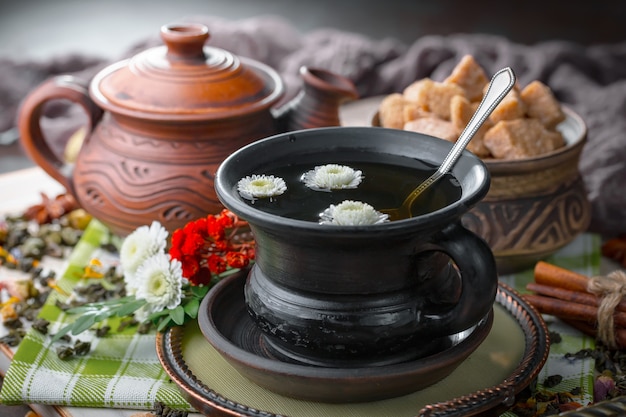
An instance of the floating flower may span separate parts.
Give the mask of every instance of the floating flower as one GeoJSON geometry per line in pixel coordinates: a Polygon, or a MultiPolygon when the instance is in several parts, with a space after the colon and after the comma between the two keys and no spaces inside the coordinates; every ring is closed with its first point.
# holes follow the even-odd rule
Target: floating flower
{"type": "Polygon", "coordinates": [[[142,299],[146,300],[148,304],[144,307],[150,313],[162,311],[164,308],[172,309],[176,307],[181,303],[183,281],[181,261],[169,258],[171,257],[161,251],[145,260],[137,270],[135,276],[136,293],[135,294],[136,299],[142,299]]]}
{"type": "Polygon", "coordinates": [[[343,165],[333,164],[329,164],[321,166],[317,166],[303,175],[303,180],[306,186],[312,189],[326,191],[336,189],[350,189],[357,188],[363,179],[362,171],[343,165]]]}
{"type": "Polygon", "coordinates": [[[287,188],[285,182],[282,178],[271,175],[255,175],[247,176],[239,180],[237,187],[239,194],[245,199],[253,201],[258,198],[274,197],[283,194],[287,188]]]}
{"type": "Polygon", "coordinates": [[[332,205],[320,214],[320,224],[327,224],[347,226],[360,225],[370,225],[383,223],[389,221],[387,214],[383,214],[377,211],[370,205],[359,201],[346,200],[337,205],[332,205]]]}
{"type": "Polygon", "coordinates": [[[142,226],[138,228],[125,238],[120,249],[120,263],[123,270],[127,290],[131,295],[136,288],[134,277],[137,270],[146,259],[156,254],[165,250],[168,234],[167,230],[157,221],[153,221],[150,226],[142,226]]]}

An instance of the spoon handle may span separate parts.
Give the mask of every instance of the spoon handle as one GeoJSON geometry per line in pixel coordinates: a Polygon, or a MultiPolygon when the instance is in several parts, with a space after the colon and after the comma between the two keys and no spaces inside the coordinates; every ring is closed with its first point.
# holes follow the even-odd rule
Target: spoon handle
{"type": "Polygon", "coordinates": [[[448,172],[456,162],[469,142],[478,130],[493,111],[515,84],[516,78],[511,68],[507,67],[497,72],[492,78],[487,91],[474,114],[449,153],[444,160],[437,171],[440,177],[448,172]]]}
{"type": "Polygon", "coordinates": [[[409,194],[405,200],[403,206],[409,207],[418,196],[447,173],[456,162],[469,142],[484,122],[515,84],[516,78],[511,68],[507,67],[497,72],[492,78],[487,91],[474,114],[442,163],[436,171],[432,174],[409,194]]]}

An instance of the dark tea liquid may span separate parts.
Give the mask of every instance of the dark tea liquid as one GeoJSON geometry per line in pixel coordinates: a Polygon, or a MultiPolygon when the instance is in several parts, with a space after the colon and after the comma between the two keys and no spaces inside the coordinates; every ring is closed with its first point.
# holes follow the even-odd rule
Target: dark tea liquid
{"type": "MultiPolygon", "coordinates": [[[[257,199],[253,202],[244,199],[247,203],[260,210],[283,217],[315,222],[319,222],[319,215],[332,204],[336,205],[346,200],[360,201],[368,204],[379,210],[399,207],[410,192],[433,173],[437,169],[422,162],[408,158],[389,155],[384,157],[384,161],[329,160],[325,162],[286,164],[265,169],[261,172],[249,173],[279,176],[286,182],[287,188],[284,194],[274,197],[257,199]],[[341,189],[326,191],[314,190],[306,186],[302,179],[303,174],[319,166],[331,163],[348,166],[356,170],[362,170],[363,180],[356,189],[341,189]]],[[[417,198],[413,205],[412,212],[414,217],[437,210],[458,200],[462,191],[459,183],[451,174],[447,174],[417,198]]]]}

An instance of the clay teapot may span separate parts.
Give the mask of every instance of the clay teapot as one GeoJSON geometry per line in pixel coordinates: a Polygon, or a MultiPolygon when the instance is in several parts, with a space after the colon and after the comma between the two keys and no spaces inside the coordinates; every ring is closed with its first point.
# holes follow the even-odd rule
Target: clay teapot
{"type": "Polygon", "coordinates": [[[125,236],[139,226],[158,219],[170,232],[192,220],[224,209],[214,192],[214,178],[217,167],[232,152],[258,139],[286,131],[339,125],[339,104],[358,96],[351,80],[321,69],[302,67],[303,89],[290,102],[278,107],[278,103],[285,93],[285,86],[276,71],[261,63],[205,44],[209,36],[208,27],[199,24],[163,25],[160,35],[165,45],[146,50],[131,58],[106,67],[95,76],[88,85],[72,77],[62,76],[46,81],[27,96],[21,106],[18,119],[22,145],[34,162],[65,187],[85,210],[104,223],[116,234],[125,236]],[[45,103],[55,99],[64,99],[81,105],[88,117],[87,133],[75,163],[71,164],[55,155],[42,132],[40,121],[45,103]]]}

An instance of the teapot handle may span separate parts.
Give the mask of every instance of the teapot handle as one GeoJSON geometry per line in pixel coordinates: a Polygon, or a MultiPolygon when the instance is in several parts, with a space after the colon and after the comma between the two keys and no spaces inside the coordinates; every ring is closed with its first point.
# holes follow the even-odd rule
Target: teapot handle
{"type": "Polygon", "coordinates": [[[75,77],[69,76],[59,76],[47,80],[30,93],[21,104],[18,116],[18,124],[21,143],[31,159],[52,177],[65,187],[69,193],[75,196],[72,175],[73,166],[60,158],[53,152],[41,129],[40,121],[43,114],[44,105],[48,102],[55,99],[64,99],[80,105],[84,110],[88,118],[87,135],[91,132],[102,116],[103,112],[89,96],[87,83],[75,77]]]}
{"type": "Polygon", "coordinates": [[[461,293],[456,305],[446,312],[434,314],[423,314],[421,326],[428,333],[446,335],[456,333],[471,327],[487,315],[492,308],[498,285],[498,279],[496,265],[492,251],[484,240],[457,222],[451,224],[436,235],[434,250],[440,250],[449,256],[457,266],[461,279],[461,293]]]}

